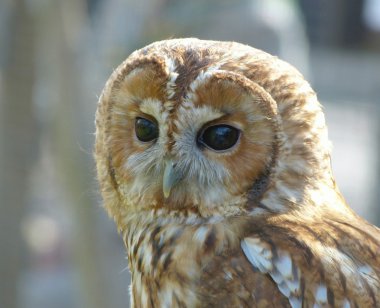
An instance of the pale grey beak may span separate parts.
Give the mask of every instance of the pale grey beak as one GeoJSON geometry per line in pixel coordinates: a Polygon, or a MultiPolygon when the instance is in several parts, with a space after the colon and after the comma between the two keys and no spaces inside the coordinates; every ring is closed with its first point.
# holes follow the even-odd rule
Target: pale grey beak
{"type": "Polygon", "coordinates": [[[166,160],[165,163],[165,168],[163,178],[163,193],[165,198],[169,198],[171,190],[178,182],[182,177],[182,174],[175,169],[176,164],[171,160],[166,160]]]}

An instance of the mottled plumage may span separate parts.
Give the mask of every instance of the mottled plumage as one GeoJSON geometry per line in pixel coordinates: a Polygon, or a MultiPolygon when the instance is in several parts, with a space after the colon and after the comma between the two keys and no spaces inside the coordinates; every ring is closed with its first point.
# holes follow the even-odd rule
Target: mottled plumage
{"type": "Polygon", "coordinates": [[[132,304],[138,307],[380,307],[380,230],[359,217],[348,207],[336,186],[330,168],[330,147],[323,113],[313,90],[298,71],[288,64],[264,52],[236,43],[180,39],[157,42],[135,52],[118,67],[108,81],[101,96],[96,117],[96,140],[95,155],[100,186],[106,209],[114,219],[125,241],[132,278],[131,292],[132,304]]]}

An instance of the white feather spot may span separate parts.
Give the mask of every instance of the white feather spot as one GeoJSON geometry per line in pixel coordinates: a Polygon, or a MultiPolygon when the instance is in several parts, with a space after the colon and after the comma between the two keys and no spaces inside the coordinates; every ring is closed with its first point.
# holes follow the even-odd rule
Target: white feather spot
{"type": "Polygon", "coordinates": [[[289,280],[293,279],[292,270],[292,261],[289,255],[287,254],[282,254],[275,262],[275,266],[285,279],[289,280]]]}
{"type": "Polygon", "coordinates": [[[276,283],[277,284],[279,284],[284,280],[282,275],[275,269],[275,270],[270,273],[272,274],[270,274],[272,278],[276,283]]]}
{"type": "Polygon", "coordinates": [[[293,279],[295,280],[285,280],[286,285],[287,285],[290,290],[292,294],[297,294],[299,292],[300,288],[300,283],[298,279],[293,279]]]}
{"type": "Polygon", "coordinates": [[[192,215],[188,217],[187,216],[185,223],[188,225],[193,225],[198,224],[202,221],[197,217],[199,216],[192,215]]]}
{"type": "Polygon", "coordinates": [[[205,226],[200,226],[195,232],[193,236],[195,240],[196,240],[200,243],[203,244],[205,240],[209,230],[210,229],[205,226]]]}
{"type": "Polygon", "coordinates": [[[300,287],[300,274],[299,269],[294,267],[291,257],[287,252],[282,251],[278,251],[278,258],[272,260],[273,256],[272,252],[267,244],[263,242],[258,238],[250,237],[251,238],[246,238],[241,242],[241,246],[245,254],[252,265],[263,273],[268,273],[276,284],[281,293],[288,298],[292,307],[302,307],[302,300],[299,295],[300,287]]]}
{"type": "Polygon", "coordinates": [[[256,238],[246,238],[241,241],[241,246],[246,256],[253,266],[260,270],[261,272],[266,273],[273,270],[272,258],[272,254],[270,250],[266,248],[260,240],[256,238]]]}
{"type": "Polygon", "coordinates": [[[316,303],[322,305],[327,304],[327,290],[326,286],[321,284],[321,285],[318,286],[315,293],[315,297],[316,303]]]}
{"type": "Polygon", "coordinates": [[[169,286],[167,285],[163,288],[162,288],[160,293],[158,294],[160,299],[160,303],[161,307],[166,307],[168,308],[172,306],[173,292],[173,286],[169,286]]]}
{"type": "Polygon", "coordinates": [[[205,70],[202,70],[195,79],[190,85],[190,88],[192,92],[195,92],[196,90],[199,86],[200,85],[209,79],[213,74],[213,73],[218,71],[222,63],[219,63],[219,64],[212,66],[205,70]]]}
{"type": "Polygon", "coordinates": [[[349,301],[347,300],[349,299],[345,299],[343,302],[343,303],[342,307],[345,308],[350,308],[351,306],[349,301]]]}
{"type": "Polygon", "coordinates": [[[280,292],[288,298],[289,298],[291,293],[288,287],[285,282],[284,280],[282,283],[278,284],[278,289],[279,287],[280,292]]]}
{"type": "Polygon", "coordinates": [[[143,253],[143,262],[142,266],[144,271],[146,272],[150,272],[152,269],[152,261],[153,255],[151,247],[148,245],[146,245],[144,250],[143,253]]]}
{"type": "Polygon", "coordinates": [[[167,73],[169,77],[169,79],[166,86],[166,90],[168,98],[169,99],[171,99],[175,94],[175,89],[176,85],[175,83],[178,76],[178,73],[174,70],[176,70],[176,66],[173,60],[169,58],[166,58],[165,61],[166,63],[167,73]]]}
{"type": "Polygon", "coordinates": [[[365,275],[371,275],[373,272],[372,268],[368,265],[363,265],[359,267],[358,266],[358,270],[360,274],[365,275]]]}
{"type": "Polygon", "coordinates": [[[292,308],[301,308],[302,306],[302,300],[299,298],[292,296],[290,296],[289,299],[290,305],[291,303],[292,308]]]}
{"type": "Polygon", "coordinates": [[[143,112],[152,116],[159,121],[160,121],[161,117],[162,107],[162,103],[160,100],[153,98],[149,98],[142,100],[142,101],[139,106],[140,110],[143,112]]]}
{"type": "Polygon", "coordinates": [[[225,280],[232,280],[233,276],[232,276],[231,272],[227,271],[224,271],[225,275],[224,276],[225,280]]]}
{"type": "Polygon", "coordinates": [[[358,271],[363,279],[365,279],[373,289],[379,289],[380,287],[380,279],[369,265],[363,265],[359,267],[358,266],[358,271]]]}
{"type": "Polygon", "coordinates": [[[142,286],[141,291],[141,302],[142,306],[143,306],[147,307],[148,305],[148,297],[147,293],[144,286],[143,288],[142,286]]]}

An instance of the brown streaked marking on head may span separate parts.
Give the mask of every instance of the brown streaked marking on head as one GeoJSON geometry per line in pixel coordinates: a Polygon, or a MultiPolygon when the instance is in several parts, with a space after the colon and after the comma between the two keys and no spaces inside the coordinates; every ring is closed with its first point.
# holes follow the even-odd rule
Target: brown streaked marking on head
{"type": "Polygon", "coordinates": [[[215,61],[215,60],[210,57],[210,53],[207,49],[203,50],[188,48],[190,49],[183,50],[181,54],[177,54],[177,70],[178,76],[176,80],[177,89],[178,89],[174,99],[182,99],[185,95],[188,90],[190,84],[199,74],[202,70],[206,69],[209,65],[215,61]]]}
{"type": "Polygon", "coordinates": [[[182,104],[184,97],[185,97],[191,83],[198,75],[201,71],[205,69],[211,64],[213,60],[207,50],[197,50],[190,47],[185,48],[173,49],[171,61],[175,64],[175,72],[177,75],[175,81],[175,91],[170,99],[167,103],[166,110],[169,114],[168,128],[168,137],[169,141],[167,145],[167,150],[169,153],[173,150],[174,142],[173,133],[178,131],[175,122],[177,118],[177,111],[180,104],[182,104]]]}

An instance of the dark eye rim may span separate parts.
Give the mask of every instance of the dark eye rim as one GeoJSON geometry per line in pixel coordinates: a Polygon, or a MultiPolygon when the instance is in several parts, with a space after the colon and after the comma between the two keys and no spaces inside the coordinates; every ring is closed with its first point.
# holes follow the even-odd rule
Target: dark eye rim
{"type": "Polygon", "coordinates": [[[159,129],[157,121],[155,119],[148,116],[136,116],[135,119],[134,129],[135,131],[135,139],[136,137],[138,141],[145,144],[148,144],[156,142],[159,136],[159,129]],[[157,136],[154,138],[150,140],[146,141],[141,140],[137,135],[136,132],[136,124],[138,119],[146,120],[147,121],[152,123],[156,126],[157,130],[157,136]]]}
{"type": "Polygon", "coordinates": [[[207,148],[208,149],[214,152],[218,153],[229,152],[239,144],[241,137],[241,129],[237,128],[237,127],[230,124],[224,123],[216,123],[218,124],[213,124],[205,125],[199,132],[197,136],[197,144],[207,148]],[[204,142],[202,137],[205,131],[210,128],[212,127],[216,127],[219,126],[225,126],[230,127],[234,129],[238,132],[238,136],[235,143],[230,147],[226,149],[221,150],[217,150],[211,147],[206,143],[204,142]]]}

